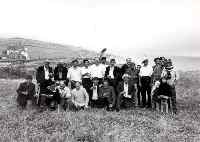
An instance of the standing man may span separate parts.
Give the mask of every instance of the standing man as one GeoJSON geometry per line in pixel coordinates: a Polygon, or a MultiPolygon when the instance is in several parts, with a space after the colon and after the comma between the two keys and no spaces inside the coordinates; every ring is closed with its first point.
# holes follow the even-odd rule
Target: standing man
{"type": "Polygon", "coordinates": [[[90,67],[91,71],[91,78],[96,78],[94,77],[98,78],[99,82],[99,84],[103,84],[103,80],[105,75],[105,71],[106,69],[104,65],[100,64],[99,60],[96,60],[95,63],[96,64],[94,64],[90,67]]]}
{"type": "Polygon", "coordinates": [[[73,67],[69,68],[68,72],[67,77],[69,81],[69,88],[74,89],[75,87],[76,82],[82,82],[82,78],[81,69],[78,67],[79,63],[77,59],[75,60],[72,61],[72,66],[73,67]]]}
{"type": "Polygon", "coordinates": [[[66,67],[64,67],[64,63],[63,62],[59,62],[61,63],[58,63],[54,70],[54,80],[57,81],[65,81],[65,84],[68,84],[67,77],[67,75],[68,71],[66,67]]]}
{"type": "Polygon", "coordinates": [[[47,90],[47,87],[53,84],[53,79],[52,81],[53,77],[53,70],[51,66],[50,68],[50,63],[49,61],[45,61],[44,65],[39,67],[37,70],[36,74],[36,78],[37,82],[40,86],[40,90],[42,94],[43,93],[45,94],[47,90]]]}
{"type": "Polygon", "coordinates": [[[89,60],[88,59],[84,59],[83,62],[84,66],[81,68],[82,82],[83,87],[86,89],[87,93],[90,93],[90,89],[92,86],[92,82],[90,78],[91,78],[91,73],[89,65],[89,60]]]}
{"type": "Polygon", "coordinates": [[[152,83],[153,85],[156,81],[160,81],[163,68],[162,67],[161,62],[159,57],[158,57],[154,59],[155,65],[153,67],[152,79],[152,83]]]}
{"type": "Polygon", "coordinates": [[[126,64],[124,64],[121,68],[121,77],[125,74],[128,68],[131,68],[132,60],[131,58],[127,58],[126,60],[126,64]]]}
{"type": "Polygon", "coordinates": [[[111,59],[110,61],[110,65],[106,68],[105,77],[107,79],[108,79],[110,85],[114,87],[114,89],[116,89],[118,81],[119,81],[120,75],[120,68],[116,66],[115,67],[116,62],[115,59],[111,59]]]}
{"type": "Polygon", "coordinates": [[[142,107],[152,108],[151,107],[151,77],[153,70],[153,68],[149,65],[149,61],[150,60],[146,59],[142,62],[143,64],[142,68],[141,66],[140,75],[141,87],[142,103],[143,106],[142,107]],[[146,99],[146,93],[148,97],[147,101],[146,99]]]}
{"type": "Polygon", "coordinates": [[[138,81],[137,87],[138,91],[137,95],[138,105],[139,106],[141,106],[141,83],[140,79],[141,81],[140,77],[139,73],[140,75],[141,65],[137,65],[136,68],[137,71],[139,76],[138,81]]]}
{"type": "Polygon", "coordinates": [[[171,88],[172,98],[172,107],[173,111],[176,115],[177,111],[176,102],[176,89],[175,87],[177,83],[178,78],[179,78],[177,73],[174,68],[171,61],[168,61],[166,64],[165,70],[164,68],[163,71],[161,75],[162,78],[166,78],[167,82],[167,84],[169,84],[171,88]]]}

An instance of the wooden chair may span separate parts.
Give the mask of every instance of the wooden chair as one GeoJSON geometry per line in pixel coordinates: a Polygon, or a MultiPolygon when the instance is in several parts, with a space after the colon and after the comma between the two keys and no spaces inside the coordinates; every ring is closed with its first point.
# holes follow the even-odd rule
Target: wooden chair
{"type": "Polygon", "coordinates": [[[166,96],[162,95],[161,94],[158,98],[160,99],[160,109],[158,109],[162,112],[169,113],[169,110],[170,112],[172,108],[172,104],[171,97],[166,96]],[[168,103],[169,101],[169,105],[168,103]]]}

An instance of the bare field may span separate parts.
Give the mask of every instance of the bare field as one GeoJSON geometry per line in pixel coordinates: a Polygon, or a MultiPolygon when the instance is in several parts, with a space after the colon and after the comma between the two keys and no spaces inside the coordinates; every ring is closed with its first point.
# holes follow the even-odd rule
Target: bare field
{"type": "Polygon", "coordinates": [[[16,106],[16,95],[15,91],[18,85],[21,80],[9,80],[1,79],[0,82],[0,139],[1,142],[72,142],[80,141],[89,142],[161,142],[199,142],[200,140],[200,87],[200,72],[180,72],[180,80],[177,89],[178,114],[175,116],[161,114],[155,111],[137,108],[133,110],[125,110],[118,112],[106,112],[105,110],[97,109],[90,109],[76,113],[74,112],[62,112],[60,113],[47,111],[42,113],[39,112],[35,109],[28,111],[20,111],[16,106]]]}

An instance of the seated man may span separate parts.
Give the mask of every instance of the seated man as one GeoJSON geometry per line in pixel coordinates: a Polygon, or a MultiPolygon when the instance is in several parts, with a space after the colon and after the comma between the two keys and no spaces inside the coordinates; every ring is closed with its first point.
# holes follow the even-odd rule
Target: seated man
{"type": "Polygon", "coordinates": [[[67,101],[71,98],[71,94],[70,90],[66,85],[64,82],[65,81],[61,81],[59,85],[58,87],[57,85],[56,91],[57,95],[55,96],[58,96],[54,98],[58,100],[57,101],[59,106],[59,109],[61,105],[65,111],[66,110],[68,106],[67,101]]]}
{"type": "Polygon", "coordinates": [[[69,109],[75,111],[73,110],[77,111],[83,109],[88,108],[89,97],[87,92],[85,88],[83,88],[80,82],[76,82],[75,87],[76,88],[71,91],[71,101],[69,101],[69,109]]]}
{"type": "Polygon", "coordinates": [[[114,89],[111,85],[110,87],[108,80],[103,80],[103,85],[99,90],[98,105],[101,107],[107,107],[105,108],[109,111],[112,110],[115,104],[116,96],[114,89]]]}
{"type": "Polygon", "coordinates": [[[131,83],[129,79],[130,79],[130,76],[128,74],[124,74],[122,78],[124,80],[118,84],[117,89],[118,96],[117,99],[116,111],[119,111],[121,107],[122,106],[126,108],[130,107],[134,105],[134,99],[136,96],[136,91],[134,91],[138,89],[134,87],[138,87],[137,86],[133,86],[135,85],[131,83]]]}
{"type": "Polygon", "coordinates": [[[89,98],[91,107],[97,107],[98,103],[99,91],[100,87],[99,83],[99,79],[96,77],[95,76],[92,80],[92,84],[93,83],[91,88],[89,89],[91,89],[89,94],[89,98]]]}
{"type": "Polygon", "coordinates": [[[35,104],[35,97],[34,99],[35,91],[35,86],[32,82],[32,77],[31,75],[27,75],[26,80],[26,81],[20,84],[18,89],[17,90],[17,95],[18,93],[17,99],[18,105],[23,109],[25,109],[27,104],[28,102],[28,104],[32,104],[34,102],[35,104]]]}
{"type": "Polygon", "coordinates": [[[165,77],[161,79],[161,82],[157,81],[154,86],[152,90],[152,97],[154,108],[155,106],[155,102],[160,102],[159,96],[161,95],[165,96],[172,97],[172,94],[171,87],[168,83],[167,85],[167,80],[165,77]]]}

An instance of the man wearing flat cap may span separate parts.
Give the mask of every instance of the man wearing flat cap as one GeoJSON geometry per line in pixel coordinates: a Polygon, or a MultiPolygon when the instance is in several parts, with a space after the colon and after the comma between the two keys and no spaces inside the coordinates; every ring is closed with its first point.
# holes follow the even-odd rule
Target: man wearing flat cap
{"type": "Polygon", "coordinates": [[[18,96],[17,97],[17,102],[19,106],[23,109],[25,109],[27,104],[31,104],[35,103],[35,97],[34,99],[35,91],[35,86],[32,82],[32,77],[31,75],[27,75],[25,79],[26,79],[25,82],[21,83],[20,84],[16,92],[17,92],[18,96]]]}

